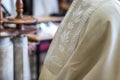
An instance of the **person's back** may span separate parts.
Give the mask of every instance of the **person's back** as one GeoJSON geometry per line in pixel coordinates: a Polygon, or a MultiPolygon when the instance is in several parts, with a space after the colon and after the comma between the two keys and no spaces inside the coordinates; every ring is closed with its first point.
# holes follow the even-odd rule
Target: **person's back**
{"type": "Polygon", "coordinates": [[[57,13],[55,14],[59,13],[59,9],[58,2],[57,0],[36,0],[38,1],[34,0],[33,1],[33,15],[36,16],[44,16],[52,14],[53,13],[57,13]]]}
{"type": "Polygon", "coordinates": [[[120,71],[119,73],[120,67],[120,63],[119,65],[120,57],[119,59],[120,53],[120,48],[119,50],[120,44],[120,3],[116,0],[74,0],[71,7],[68,12],[66,16],[61,24],[55,37],[53,41],[46,57],[43,69],[41,73],[40,80],[120,80],[120,71]]]}

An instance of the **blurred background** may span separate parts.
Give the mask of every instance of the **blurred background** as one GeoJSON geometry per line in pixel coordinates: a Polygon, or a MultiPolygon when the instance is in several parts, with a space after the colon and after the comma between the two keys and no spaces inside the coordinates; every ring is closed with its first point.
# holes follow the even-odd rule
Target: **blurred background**
{"type": "MultiPolygon", "coordinates": [[[[28,37],[29,41],[28,45],[29,49],[28,48],[29,54],[29,59],[31,71],[31,76],[32,80],[37,80],[39,76],[42,65],[44,61],[44,59],[51,43],[58,28],[60,23],[64,17],[72,2],[72,0],[23,0],[24,7],[24,11],[23,13],[24,15],[28,15],[36,17],[38,19],[39,23],[35,24],[29,24],[31,25],[36,28],[37,28],[37,31],[34,33],[25,35],[28,37]]],[[[5,17],[12,16],[16,16],[16,0],[2,0],[2,8],[4,16],[5,17]]],[[[14,27],[14,25],[9,25],[12,27],[14,27]]]]}

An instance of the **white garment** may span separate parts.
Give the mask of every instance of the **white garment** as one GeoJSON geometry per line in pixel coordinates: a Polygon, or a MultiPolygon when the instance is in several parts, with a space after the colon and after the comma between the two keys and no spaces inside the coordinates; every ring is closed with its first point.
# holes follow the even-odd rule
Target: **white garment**
{"type": "Polygon", "coordinates": [[[23,36],[19,37],[17,37],[13,39],[14,41],[14,69],[15,71],[14,72],[16,73],[14,75],[16,76],[14,76],[15,80],[31,80],[30,67],[29,62],[28,47],[28,41],[27,37],[23,36]]]}
{"type": "Polygon", "coordinates": [[[58,13],[59,11],[58,6],[59,8],[58,4],[58,0],[33,0],[34,3],[32,4],[34,5],[33,8],[33,15],[35,16],[39,16],[48,15],[52,13],[58,13]]]}
{"type": "Polygon", "coordinates": [[[15,6],[16,0],[2,0],[2,3],[8,11],[12,16],[15,15],[16,15],[16,4],[15,6]]]}
{"type": "Polygon", "coordinates": [[[13,48],[13,44],[10,39],[11,38],[0,38],[0,80],[13,80],[14,78],[14,57],[13,48]]]}

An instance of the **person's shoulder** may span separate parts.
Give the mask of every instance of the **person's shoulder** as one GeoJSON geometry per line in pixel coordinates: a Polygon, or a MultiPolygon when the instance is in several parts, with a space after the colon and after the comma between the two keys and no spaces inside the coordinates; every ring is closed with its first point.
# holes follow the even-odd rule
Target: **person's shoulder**
{"type": "Polygon", "coordinates": [[[120,3],[118,1],[114,0],[115,1],[112,0],[110,1],[109,1],[100,5],[93,13],[91,16],[95,18],[102,19],[107,19],[105,20],[110,19],[114,17],[120,18],[120,3]]]}

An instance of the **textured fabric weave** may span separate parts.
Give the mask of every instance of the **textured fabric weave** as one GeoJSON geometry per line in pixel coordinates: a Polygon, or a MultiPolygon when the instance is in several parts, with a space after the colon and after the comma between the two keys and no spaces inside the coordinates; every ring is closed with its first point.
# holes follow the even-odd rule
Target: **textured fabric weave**
{"type": "Polygon", "coordinates": [[[119,59],[120,53],[120,48],[119,50],[120,44],[120,5],[118,1],[116,0],[74,0],[71,7],[68,12],[66,16],[60,26],[49,50],[47,55],[41,75],[40,80],[120,80],[119,74],[120,75],[119,69],[120,71],[120,63],[119,65],[120,57],[119,59]]]}

